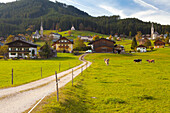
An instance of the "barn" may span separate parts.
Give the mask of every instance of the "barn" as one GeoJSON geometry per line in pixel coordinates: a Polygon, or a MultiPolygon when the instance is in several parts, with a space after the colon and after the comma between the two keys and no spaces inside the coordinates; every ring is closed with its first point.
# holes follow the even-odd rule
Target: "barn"
{"type": "Polygon", "coordinates": [[[103,38],[99,39],[95,41],[93,41],[90,43],[88,44],[91,45],[91,46],[93,50],[93,52],[100,53],[113,53],[114,51],[114,45],[116,42],[115,41],[103,38]]]}

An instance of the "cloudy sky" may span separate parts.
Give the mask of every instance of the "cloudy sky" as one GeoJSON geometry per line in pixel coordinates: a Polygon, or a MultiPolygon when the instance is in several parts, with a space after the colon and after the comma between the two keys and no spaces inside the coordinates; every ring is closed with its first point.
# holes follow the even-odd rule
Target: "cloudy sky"
{"type": "MultiPolygon", "coordinates": [[[[69,5],[72,5],[84,11],[93,16],[100,16],[107,15],[105,16],[116,15],[120,15],[122,19],[123,18],[127,18],[132,17],[138,18],[144,21],[148,21],[155,22],[166,25],[167,24],[169,24],[170,26],[170,1],[168,0],[57,0],[59,2],[65,3],[69,5]]],[[[8,2],[15,1],[17,0],[0,0],[0,2],[8,2]]],[[[51,1],[55,1],[56,0],[51,0],[51,1]]]]}

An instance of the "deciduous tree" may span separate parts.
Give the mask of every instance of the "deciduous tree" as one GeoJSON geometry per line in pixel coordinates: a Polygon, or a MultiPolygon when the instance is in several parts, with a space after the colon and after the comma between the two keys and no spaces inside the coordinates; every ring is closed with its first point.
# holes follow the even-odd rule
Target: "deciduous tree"
{"type": "Polygon", "coordinates": [[[85,45],[83,40],[82,39],[78,37],[79,38],[74,39],[74,49],[81,50],[81,48],[85,47],[87,45],[85,45]]]}
{"type": "Polygon", "coordinates": [[[96,34],[93,38],[94,41],[99,39],[101,38],[97,35],[96,34]]]}

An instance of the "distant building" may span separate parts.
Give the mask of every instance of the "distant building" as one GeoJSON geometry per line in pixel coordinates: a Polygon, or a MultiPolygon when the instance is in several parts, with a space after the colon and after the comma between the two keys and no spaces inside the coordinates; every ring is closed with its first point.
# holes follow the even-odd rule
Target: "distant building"
{"type": "Polygon", "coordinates": [[[71,30],[73,30],[74,32],[75,28],[72,24],[71,30]]]}
{"type": "Polygon", "coordinates": [[[41,37],[43,37],[43,23],[41,18],[41,21],[40,32],[41,37]]]}
{"type": "Polygon", "coordinates": [[[59,39],[63,36],[57,33],[52,33],[48,36],[53,37],[54,42],[55,41],[59,40],[59,39]]]}
{"type": "Polygon", "coordinates": [[[165,46],[165,42],[163,42],[163,41],[159,39],[160,40],[156,40],[154,43],[154,48],[164,48],[165,46]]]}
{"type": "Polygon", "coordinates": [[[21,40],[15,40],[15,41],[5,44],[8,45],[8,50],[9,58],[27,58],[29,55],[31,58],[35,58],[37,55],[37,45],[33,43],[21,40]]]}
{"type": "Polygon", "coordinates": [[[13,40],[13,41],[17,40],[21,40],[26,41],[26,38],[22,36],[15,36],[13,40]]]}
{"type": "Polygon", "coordinates": [[[91,45],[93,51],[97,53],[114,53],[114,44],[117,42],[103,38],[99,39],[95,41],[93,41],[90,43],[88,44],[91,45]]]}
{"type": "Polygon", "coordinates": [[[154,33],[154,27],[152,22],[151,29],[151,38],[154,39],[154,35],[153,37],[154,33]]]}
{"type": "Polygon", "coordinates": [[[4,44],[0,42],[0,47],[4,45],[4,44]]]}
{"type": "Polygon", "coordinates": [[[124,46],[120,45],[117,45],[117,43],[114,47],[114,53],[119,53],[117,54],[125,53],[125,51],[124,46]]]}
{"type": "Polygon", "coordinates": [[[151,31],[151,38],[155,40],[159,35],[159,33],[154,31],[154,27],[152,22],[151,31]]]}
{"type": "Polygon", "coordinates": [[[73,41],[70,40],[65,37],[61,37],[61,38],[52,44],[52,48],[57,50],[57,52],[68,53],[72,53],[73,51],[73,41]]]}
{"type": "Polygon", "coordinates": [[[81,38],[84,42],[88,42],[93,40],[94,39],[90,36],[81,36],[81,38]]]}
{"type": "Polygon", "coordinates": [[[40,39],[41,35],[40,35],[38,30],[36,30],[35,34],[31,37],[34,39],[40,39]]]}
{"type": "Polygon", "coordinates": [[[0,42],[3,41],[5,41],[5,38],[4,37],[0,37],[0,42]]]}
{"type": "Polygon", "coordinates": [[[138,47],[137,45],[137,51],[143,52],[147,52],[146,48],[147,50],[147,47],[143,45],[139,45],[138,47]]]}

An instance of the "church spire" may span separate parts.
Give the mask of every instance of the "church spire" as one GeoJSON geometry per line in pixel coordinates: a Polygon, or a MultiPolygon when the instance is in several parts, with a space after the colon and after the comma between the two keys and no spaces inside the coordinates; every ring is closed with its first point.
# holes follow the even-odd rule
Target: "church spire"
{"type": "Polygon", "coordinates": [[[43,26],[42,17],[41,19],[41,23],[40,32],[42,38],[43,36],[43,26]]]}
{"type": "Polygon", "coordinates": [[[154,36],[153,38],[154,32],[154,27],[152,22],[151,31],[151,37],[153,40],[154,36]]]}

